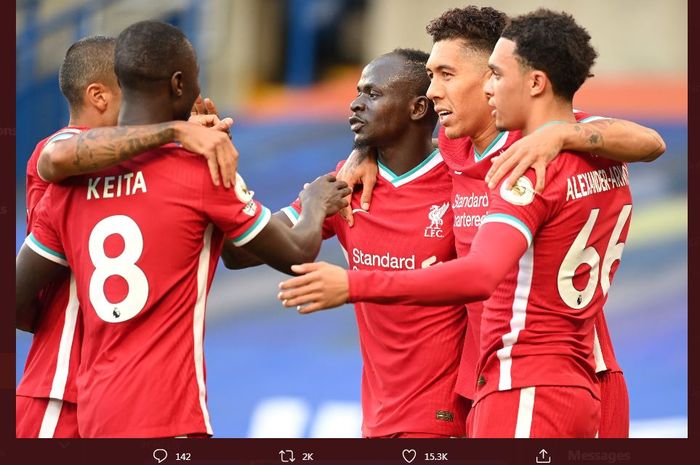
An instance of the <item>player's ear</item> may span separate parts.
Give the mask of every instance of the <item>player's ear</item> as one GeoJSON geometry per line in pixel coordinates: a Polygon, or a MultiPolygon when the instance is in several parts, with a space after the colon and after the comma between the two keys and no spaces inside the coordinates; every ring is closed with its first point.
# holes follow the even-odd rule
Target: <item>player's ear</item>
{"type": "Polygon", "coordinates": [[[171,85],[171,92],[177,97],[181,97],[183,94],[183,73],[180,71],[176,71],[171,77],[170,83],[171,85]]]}
{"type": "Polygon", "coordinates": [[[109,89],[103,84],[94,82],[88,85],[85,91],[85,96],[84,96],[86,103],[92,106],[102,113],[106,111],[109,100],[109,89]]]}
{"type": "Polygon", "coordinates": [[[429,110],[431,104],[429,100],[426,96],[420,96],[413,99],[412,98],[411,118],[413,121],[417,121],[425,117],[429,110]]]}
{"type": "Polygon", "coordinates": [[[534,97],[543,93],[549,83],[549,80],[547,76],[544,72],[537,70],[533,70],[530,74],[530,95],[534,97]]]}

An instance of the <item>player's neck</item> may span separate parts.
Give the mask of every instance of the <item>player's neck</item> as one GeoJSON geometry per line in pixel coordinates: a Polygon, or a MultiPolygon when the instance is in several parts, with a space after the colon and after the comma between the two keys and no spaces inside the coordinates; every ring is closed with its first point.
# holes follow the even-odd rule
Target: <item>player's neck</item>
{"type": "Polygon", "coordinates": [[[567,102],[556,99],[551,101],[547,104],[543,101],[541,105],[533,105],[533,106],[526,120],[525,125],[522,129],[522,133],[526,135],[536,131],[541,128],[547,125],[562,123],[575,123],[576,120],[573,112],[572,101],[567,102]]]}
{"type": "Polygon", "coordinates": [[[83,108],[81,111],[70,111],[70,118],[68,124],[69,127],[84,127],[91,128],[100,127],[104,125],[102,121],[101,115],[95,111],[88,109],[83,108]]]}
{"type": "Polygon", "coordinates": [[[119,115],[119,126],[128,125],[153,124],[171,121],[175,119],[172,111],[170,102],[159,99],[144,99],[146,98],[133,101],[129,101],[123,100],[119,115]]]}
{"type": "Polygon", "coordinates": [[[475,150],[479,153],[484,153],[484,152],[494,140],[498,135],[501,132],[496,128],[495,123],[491,117],[489,124],[483,129],[471,137],[472,142],[475,150]]]}
{"type": "Polygon", "coordinates": [[[396,175],[402,175],[414,168],[426,159],[425,158],[434,151],[431,138],[421,131],[419,135],[410,133],[405,136],[398,139],[397,143],[390,146],[382,147],[377,147],[379,161],[396,175]]]}

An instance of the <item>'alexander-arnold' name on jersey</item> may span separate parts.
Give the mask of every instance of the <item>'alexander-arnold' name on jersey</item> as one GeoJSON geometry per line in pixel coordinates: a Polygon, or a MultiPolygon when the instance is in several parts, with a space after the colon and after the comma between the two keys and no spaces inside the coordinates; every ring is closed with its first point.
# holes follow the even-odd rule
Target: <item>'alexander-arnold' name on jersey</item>
{"type": "Polygon", "coordinates": [[[623,187],[629,185],[629,175],[627,165],[621,165],[619,166],[610,166],[609,168],[590,171],[572,176],[567,179],[567,193],[566,200],[577,199],[602,192],[623,187]]]}

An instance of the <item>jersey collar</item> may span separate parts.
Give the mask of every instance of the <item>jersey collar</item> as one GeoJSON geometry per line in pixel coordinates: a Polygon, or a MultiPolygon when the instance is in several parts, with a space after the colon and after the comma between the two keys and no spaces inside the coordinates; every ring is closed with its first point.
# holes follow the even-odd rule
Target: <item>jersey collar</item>
{"type": "Polygon", "coordinates": [[[401,175],[397,175],[384,165],[378,160],[379,175],[390,183],[395,187],[399,187],[412,181],[424,175],[444,161],[438,149],[435,149],[431,154],[426,157],[421,163],[409,171],[401,175]]]}
{"type": "Polygon", "coordinates": [[[474,157],[476,162],[479,162],[486,158],[504,146],[508,138],[509,132],[505,131],[499,133],[494,139],[487,147],[484,151],[483,154],[479,154],[474,145],[473,146],[474,157]]]}

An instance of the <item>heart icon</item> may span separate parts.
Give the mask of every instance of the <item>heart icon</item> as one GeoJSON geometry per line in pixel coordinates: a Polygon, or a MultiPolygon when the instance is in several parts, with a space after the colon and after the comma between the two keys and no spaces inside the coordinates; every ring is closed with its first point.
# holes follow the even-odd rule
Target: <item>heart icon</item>
{"type": "Polygon", "coordinates": [[[416,457],[416,451],[413,449],[405,449],[402,451],[402,455],[404,459],[407,463],[411,463],[416,457]]]}

